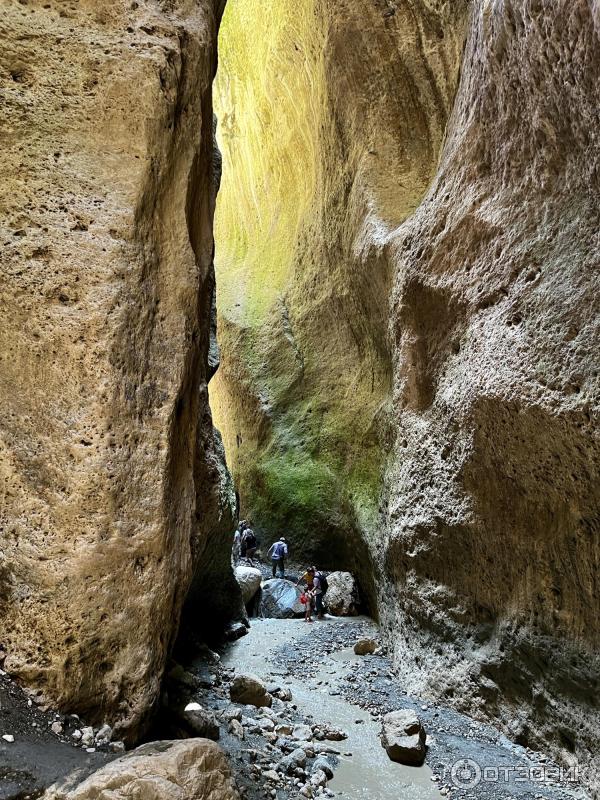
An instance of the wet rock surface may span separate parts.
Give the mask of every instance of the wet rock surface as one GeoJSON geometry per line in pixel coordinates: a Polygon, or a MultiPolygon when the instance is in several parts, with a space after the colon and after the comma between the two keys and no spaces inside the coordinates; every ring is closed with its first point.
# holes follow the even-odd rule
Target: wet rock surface
{"type": "Polygon", "coordinates": [[[265,580],[262,585],[259,612],[260,616],[280,619],[303,615],[304,607],[300,601],[302,590],[289,580],[278,578],[265,580]]]}

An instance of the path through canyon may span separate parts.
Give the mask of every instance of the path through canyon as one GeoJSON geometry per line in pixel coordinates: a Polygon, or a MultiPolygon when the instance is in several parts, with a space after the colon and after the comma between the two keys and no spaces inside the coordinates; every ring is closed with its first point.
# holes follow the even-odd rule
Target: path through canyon
{"type": "MultiPolygon", "coordinates": [[[[310,627],[301,620],[253,619],[249,634],[224,649],[221,664],[236,673],[257,675],[269,687],[281,686],[292,690],[292,702],[274,702],[272,709],[243,708],[244,742],[223,727],[222,742],[230,754],[240,785],[249,799],[260,800],[272,794],[281,800],[297,796],[297,788],[304,786],[308,779],[296,779],[296,792],[282,786],[283,774],[272,775],[292,747],[323,748],[332,762],[334,777],[326,786],[335,796],[347,800],[436,800],[444,798],[489,800],[533,800],[542,796],[545,800],[582,800],[588,795],[572,782],[556,779],[560,769],[543,754],[515,745],[490,725],[475,721],[443,705],[409,695],[397,679],[387,655],[355,656],[353,646],[360,637],[379,637],[378,627],[367,618],[329,618],[310,627]],[[414,710],[424,723],[428,737],[427,759],[424,767],[407,767],[390,761],[380,741],[382,715],[401,708],[414,710]],[[294,741],[281,735],[269,743],[266,730],[252,734],[264,720],[273,720],[277,726],[287,724],[339,730],[348,737],[340,741],[294,741]],[[481,781],[471,786],[453,767],[467,760],[477,764],[484,771],[481,781]]],[[[209,691],[202,700],[220,713],[231,713],[226,690],[234,673],[226,674],[220,697],[209,691]]],[[[305,770],[310,778],[311,762],[310,758],[305,770]]]]}

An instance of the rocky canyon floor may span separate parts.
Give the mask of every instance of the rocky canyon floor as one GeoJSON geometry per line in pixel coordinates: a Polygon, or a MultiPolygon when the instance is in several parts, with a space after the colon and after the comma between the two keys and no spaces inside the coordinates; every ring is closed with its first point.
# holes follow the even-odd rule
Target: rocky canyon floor
{"type": "MultiPolygon", "coordinates": [[[[220,743],[227,755],[241,796],[247,800],[299,798],[309,796],[388,800],[434,800],[445,797],[461,800],[585,800],[589,795],[568,780],[558,780],[559,768],[544,755],[513,744],[490,725],[482,724],[441,705],[407,695],[397,681],[385,653],[355,656],[352,645],[361,637],[378,638],[377,626],[366,618],[329,618],[309,625],[302,620],[252,619],[250,633],[215,654],[206,651],[172,673],[186,698],[213,713],[220,728],[220,743]],[[400,708],[416,711],[427,732],[427,758],[423,767],[407,767],[390,761],[380,743],[381,715],[400,708]],[[271,709],[231,703],[230,688],[235,675],[255,675],[274,696],[271,709]]],[[[39,795],[45,785],[76,770],[82,777],[117,755],[100,750],[90,754],[69,742],[67,718],[62,718],[66,729],[58,736],[50,729],[57,716],[50,710],[41,710],[2,675],[1,734],[14,735],[15,742],[2,741],[0,800],[18,800],[39,795]]],[[[161,737],[157,726],[152,737],[161,737]]]]}
{"type": "MultiPolygon", "coordinates": [[[[290,704],[276,701],[272,710],[243,713],[273,721],[316,727],[316,731],[332,728],[348,735],[344,740],[300,744],[308,752],[323,753],[332,763],[334,776],[326,786],[331,795],[342,798],[377,798],[381,800],[427,800],[440,797],[533,800],[540,798],[559,800],[588,797],[580,788],[557,784],[550,777],[559,770],[544,755],[513,744],[491,726],[477,722],[446,707],[408,696],[394,678],[389,659],[384,655],[355,656],[352,645],[363,636],[377,637],[377,627],[366,618],[330,619],[310,625],[298,620],[253,620],[250,634],[232,645],[223,654],[223,665],[238,672],[251,672],[268,683],[291,689],[293,699],[290,704]],[[380,716],[397,708],[416,710],[427,731],[428,754],[424,767],[406,767],[389,761],[380,743],[380,716]],[[474,787],[458,788],[452,778],[452,767],[466,758],[483,769],[482,780],[474,787]],[[551,779],[542,782],[542,774],[551,779]]],[[[246,797],[253,800],[270,796],[280,799],[298,796],[298,791],[278,786],[283,780],[270,782],[267,776],[276,771],[284,752],[298,745],[282,737],[273,743],[248,732],[256,728],[246,719],[245,741],[236,741],[226,732],[222,743],[231,754],[238,780],[246,797]]],[[[205,702],[219,708],[216,694],[206,696],[205,702]]],[[[306,770],[309,775],[314,765],[308,758],[306,770]]],[[[303,775],[296,784],[305,783],[303,775]]]]}

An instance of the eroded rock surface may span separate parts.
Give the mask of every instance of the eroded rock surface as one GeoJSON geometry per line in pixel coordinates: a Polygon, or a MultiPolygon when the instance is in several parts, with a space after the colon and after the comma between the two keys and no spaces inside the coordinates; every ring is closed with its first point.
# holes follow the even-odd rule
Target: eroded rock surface
{"type": "Polygon", "coordinates": [[[222,611],[237,597],[234,576],[219,576],[221,548],[214,541],[231,529],[231,490],[206,400],[211,307],[214,287],[212,223],[215,189],[211,84],[216,62],[217,2],[176,0],[165,10],[154,2],[87,0],[69,5],[32,1],[2,4],[0,65],[4,134],[0,160],[2,175],[2,264],[0,276],[0,534],[0,640],[7,651],[5,668],[61,706],[91,719],[116,721],[119,734],[135,735],[157,695],[160,678],[190,582],[208,587],[204,564],[216,565],[211,577],[226,595],[222,611]]]}
{"type": "Polygon", "coordinates": [[[390,242],[397,267],[393,301],[394,411],[396,442],[388,482],[383,591],[380,609],[389,632],[394,631],[397,661],[410,687],[439,694],[476,714],[496,714],[515,740],[559,752],[566,761],[596,759],[598,687],[599,516],[598,371],[600,274],[598,270],[600,53],[598,3],[577,0],[474,2],[459,89],[438,173],[423,204],[390,242]]]}
{"type": "Polygon", "coordinates": [[[359,591],[352,573],[337,571],[331,573],[327,576],[328,588],[326,595],[326,605],[329,612],[336,616],[352,616],[358,614],[358,610],[360,602],[359,591]]]}
{"type": "Polygon", "coordinates": [[[189,739],[182,741],[161,741],[144,745],[106,766],[73,788],[50,787],[43,796],[44,800],[95,800],[99,797],[109,796],[115,800],[125,800],[132,797],[142,797],[146,800],[239,800],[239,795],[234,786],[225,754],[215,743],[206,739],[189,739]]]}
{"type": "Polygon", "coordinates": [[[426,753],[426,734],[422,724],[418,717],[412,710],[398,710],[386,714],[382,722],[382,744],[391,760],[404,764],[417,766],[423,763],[426,753]]]}
{"type": "Polygon", "coordinates": [[[295,557],[333,570],[343,565],[356,572],[366,590],[370,584],[369,556],[362,539],[376,527],[381,474],[386,435],[385,412],[391,390],[391,361],[387,338],[389,293],[394,269],[382,247],[385,237],[417,207],[433,176],[456,85],[466,24],[466,2],[361,3],[350,0],[284,0],[267,6],[260,0],[229,0],[224,17],[215,99],[225,171],[216,219],[218,305],[223,364],[211,387],[211,402],[240,495],[243,511],[266,542],[284,531],[295,557]]]}

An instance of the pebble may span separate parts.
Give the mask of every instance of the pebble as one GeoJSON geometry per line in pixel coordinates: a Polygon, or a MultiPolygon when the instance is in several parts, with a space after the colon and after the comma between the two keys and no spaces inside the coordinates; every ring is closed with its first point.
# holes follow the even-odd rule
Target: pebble
{"type": "Polygon", "coordinates": [[[57,721],[56,721],[52,723],[51,727],[51,731],[56,735],[60,735],[63,731],[63,727],[61,723],[57,721]]]}
{"type": "Polygon", "coordinates": [[[82,735],[81,740],[83,745],[87,747],[93,745],[94,741],[94,733],[93,728],[88,726],[82,729],[82,735]]]}
{"type": "Polygon", "coordinates": [[[3,734],[2,737],[2,739],[8,743],[13,743],[15,740],[13,735],[9,734],[3,734]]]}
{"type": "Polygon", "coordinates": [[[239,739],[245,739],[245,732],[243,727],[240,721],[236,719],[232,719],[229,723],[228,731],[239,739]]]}

